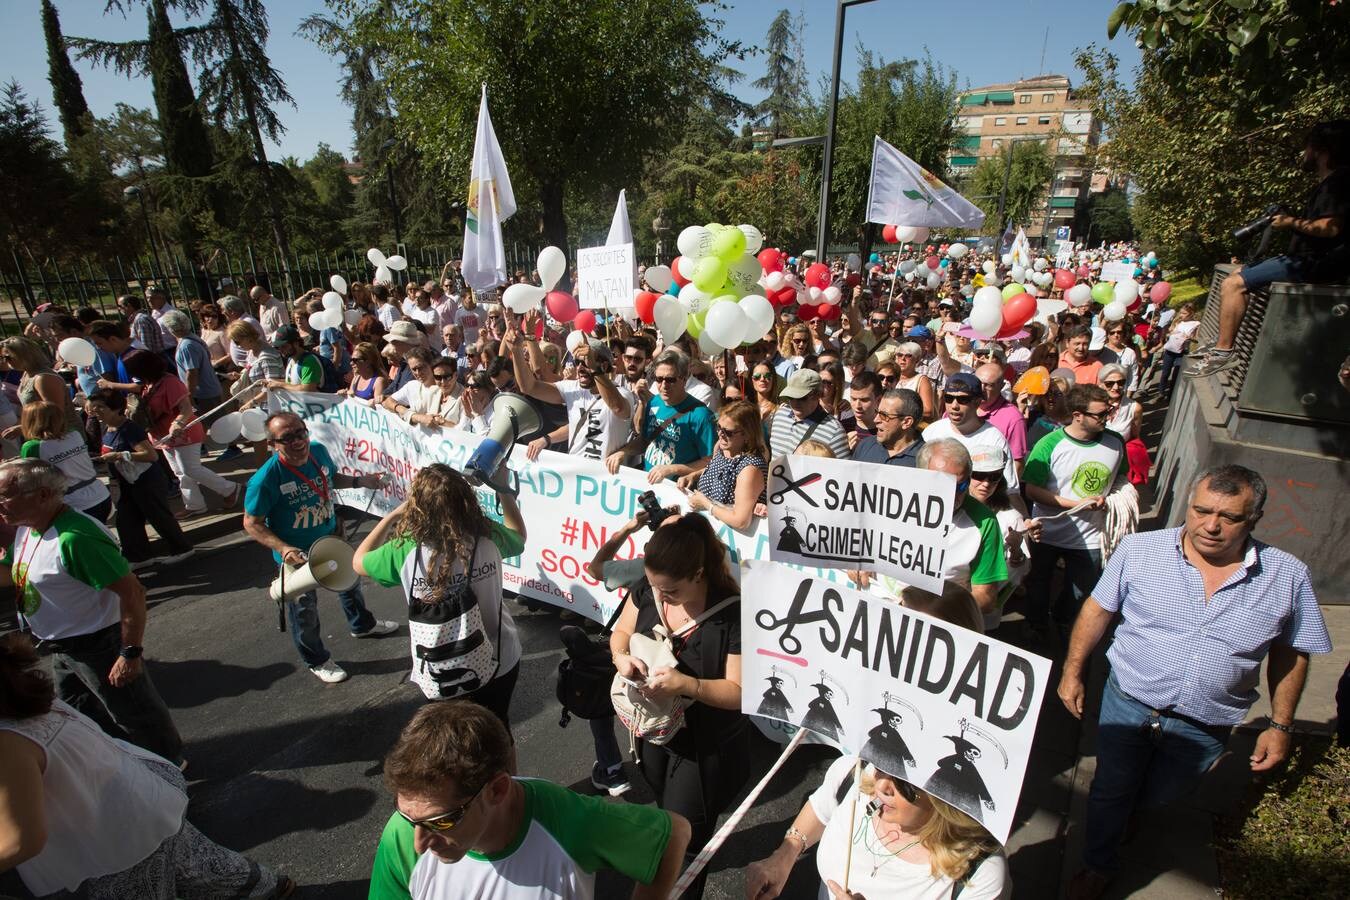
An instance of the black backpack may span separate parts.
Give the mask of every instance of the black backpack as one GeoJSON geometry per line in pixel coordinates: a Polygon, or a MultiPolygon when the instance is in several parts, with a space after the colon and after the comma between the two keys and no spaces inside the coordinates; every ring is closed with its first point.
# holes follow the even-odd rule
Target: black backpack
{"type": "Polygon", "coordinates": [[[559,726],[566,727],[572,716],[588,720],[610,717],[615,714],[609,692],[616,672],[607,643],[602,640],[608,636],[624,607],[625,599],[605,624],[600,641],[594,640],[582,629],[576,626],[565,626],[559,631],[567,655],[559,663],[557,672],[556,695],[562,707],[559,726]]]}

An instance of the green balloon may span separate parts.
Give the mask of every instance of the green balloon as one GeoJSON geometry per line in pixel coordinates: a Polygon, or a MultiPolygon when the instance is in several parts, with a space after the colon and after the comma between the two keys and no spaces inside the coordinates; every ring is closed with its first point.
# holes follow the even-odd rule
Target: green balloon
{"type": "Polygon", "coordinates": [[[719,289],[726,279],[727,275],[727,266],[721,259],[714,255],[701,259],[697,264],[691,281],[699,290],[711,295],[719,289]]]}
{"type": "Polygon", "coordinates": [[[1093,286],[1091,292],[1092,297],[1098,304],[1106,304],[1111,302],[1114,298],[1114,283],[1108,282],[1100,282],[1093,286]]]}
{"type": "Polygon", "coordinates": [[[733,292],[724,290],[720,295],[716,297],[708,304],[708,308],[719,303],[728,302],[737,302],[738,298],[733,292]]]}
{"type": "Polygon", "coordinates": [[[1015,282],[1010,282],[1003,287],[1001,293],[1002,297],[1005,302],[1015,296],[1025,292],[1025,288],[1022,284],[1015,282]]]}
{"type": "Polygon", "coordinates": [[[691,337],[697,340],[703,330],[704,324],[704,320],[706,313],[689,314],[687,318],[686,330],[691,337]]]}
{"type": "Polygon", "coordinates": [[[739,259],[744,253],[746,243],[744,233],[738,228],[725,228],[714,235],[712,243],[712,254],[728,265],[739,259]]]}

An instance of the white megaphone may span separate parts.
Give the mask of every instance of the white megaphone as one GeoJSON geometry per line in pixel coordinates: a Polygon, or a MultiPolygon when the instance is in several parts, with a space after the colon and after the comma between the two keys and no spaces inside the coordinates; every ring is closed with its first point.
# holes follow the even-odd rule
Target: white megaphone
{"type": "Polygon", "coordinates": [[[354,549],[338,537],[330,535],[317,539],[308,551],[306,564],[297,567],[283,566],[283,571],[272,583],[269,589],[269,595],[273,601],[291,600],[318,587],[337,592],[349,589],[357,583],[359,577],[353,567],[354,549]]]}
{"type": "Polygon", "coordinates": [[[515,393],[501,392],[493,397],[491,422],[488,433],[468,460],[464,473],[467,480],[476,485],[487,483],[509,456],[512,446],[519,441],[531,439],[542,431],[543,423],[538,411],[526,397],[515,393]]]}

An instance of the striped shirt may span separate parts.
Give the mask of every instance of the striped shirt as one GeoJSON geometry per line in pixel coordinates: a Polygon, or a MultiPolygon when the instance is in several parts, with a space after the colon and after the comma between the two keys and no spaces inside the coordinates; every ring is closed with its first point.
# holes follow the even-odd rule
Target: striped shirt
{"type": "Polygon", "coordinates": [[[804,419],[798,419],[788,403],[784,403],[777,411],[771,420],[770,433],[770,451],[774,458],[794,453],[801,442],[809,438],[829,446],[836,459],[850,459],[850,452],[843,428],[839,421],[819,407],[804,419]]]}
{"type": "Polygon", "coordinates": [[[1220,726],[1240,724],[1257,698],[1261,663],[1273,642],[1306,653],[1327,653],[1333,649],[1305,565],[1290,554],[1252,538],[1240,567],[1206,600],[1202,575],[1184,555],[1181,543],[1182,527],[1126,536],[1112,556],[1091,596],[1099,606],[1122,617],[1107,657],[1123,692],[1155,709],[1177,712],[1207,724],[1220,726]]]}

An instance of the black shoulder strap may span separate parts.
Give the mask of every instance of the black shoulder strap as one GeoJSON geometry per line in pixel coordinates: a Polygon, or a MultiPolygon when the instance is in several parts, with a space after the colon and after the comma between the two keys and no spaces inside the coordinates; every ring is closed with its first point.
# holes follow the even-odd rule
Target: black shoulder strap
{"type": "Polygon", "coordinates": [[[854,766],[850,766],[846,771],[846,775],[837,788],[835,796],[837,803],[842,803],[848,794],[853,782],[854,766]]]}
{"type": "Polygon", "coordinates": [[[952,884],[951,900],[956,900],[971,880],[981,865],[992,855],[993,851],[989,849],[984,849],[976,857],[971,860],[965,874],[952,884]]]}
{"type": "MultiPolygon", "coordinates": [[[[655,439],[659,435],[672,423],[684,416],[689,410],[678,411],[673,415],[658,423],[652,432],[650,437],[642,437],[641,444],[641,451],[645,452],[646,449],[655,439]]],[[[689,398],[694,400],[697,405],[703,405],[695,398],[689,398]]]]}

